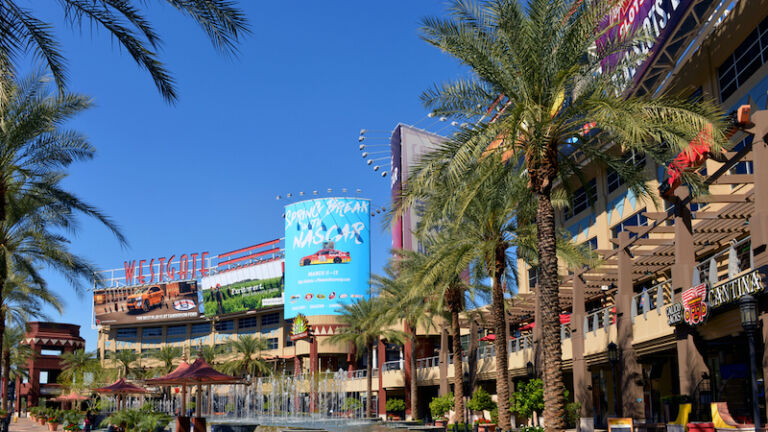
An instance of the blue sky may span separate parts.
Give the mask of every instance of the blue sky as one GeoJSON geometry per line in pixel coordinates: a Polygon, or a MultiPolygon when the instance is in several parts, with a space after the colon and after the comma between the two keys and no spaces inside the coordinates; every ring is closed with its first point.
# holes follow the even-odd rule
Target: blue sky
{"type": "MultiPolygon", "coordinates": [[[[357,139],[360,128],[391,131],[398,122],[416,123],[427,114],[417,96],[432,84],[462,74],[462,69],[452,60],[418,38],[419,18],[445,13],[441,0],[374,2],[242,2],[254,29],[241,46],[239,58],[231,59],[217,53],[197,27],[165,5],[153,6],[151,16],[164,38],[163,59],[176,78],[181,100],[174,107],[164,102],[145,73],[102,32],[92,33],[88,27],[74,31],[68,28],[52,1],[39,14],[55,24],[69,63],[70,89],[92,96],[96,106],[69,124],[88,135],[99,151],[95,160],[74,165],[66,185],[81,197],[116,219],[131,243],[127,249],[122,248],[107,231],[91,220],[83,220],[79,234],[73,238],[73,249],[104,269],[121,267],[124,261],[208,250],[212,254],[283,236],[282,207],[286,202],[274,200],[276,195],[334,188],[362,189],[362,195],[381,207],[389,204],[389,181],[372,172],[360,156],[357,139]]],[[[96,332],[91,329],[89,295],[78,297],[59,275],[49,274],[50,285],[66,298],[66,312],[60,317],[54,312],[51,318],[81,325],[90,350],[95,348],[96,332]]],[[[373,229],[373,269],[379,269],[385,262],[390,245],[389,235],[378,222],[373,229]]],[[[369,132],[383,137],[389,132],[369,132]]]]}

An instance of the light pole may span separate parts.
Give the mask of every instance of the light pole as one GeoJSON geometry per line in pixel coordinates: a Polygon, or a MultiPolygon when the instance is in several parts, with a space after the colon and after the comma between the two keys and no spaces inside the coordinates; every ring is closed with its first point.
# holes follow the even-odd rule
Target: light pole
{"type": "Polygon", "coordinates": [[[757,314],[757,302],[755,298],[750,295],[745,295],[740,300],[739,306],[742,326],[744,327],[748,341],[750,362],[752,403],[753,407],[753,420],[756,432],[761,430],[761,417],[759,407],[759,400],[756,367],[756,351],[754,341],[754,336],[758,327],[757,314]]]}
{"type": "Polygon", "coordinates": [[[611,365],[613,383],[614,391],[614,412],[617,417],[621,416],[621,403],[619,397],[619,388],[617,380],[616,365],[619,359],[618,346],[614,342],[610,342],[607,347],[607,353],[609,362],[611,365]]]}

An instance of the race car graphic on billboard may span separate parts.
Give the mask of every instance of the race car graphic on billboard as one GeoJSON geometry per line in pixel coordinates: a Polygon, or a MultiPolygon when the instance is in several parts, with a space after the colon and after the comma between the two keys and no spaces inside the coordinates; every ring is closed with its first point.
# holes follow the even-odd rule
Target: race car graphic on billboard
{"type": "Polygon", "coordinates": [[[304,266],[322,264],[336,264],[347,263],[351,261],[350,254],[349,252],[344,252],[333,249],[334,243],[330,241],[322,243],[324,248],[313,254],[303,257],[300,261],[300,266],[304,266]]]}
{"type": "Polygon", "coordinates": [[[285,217],[285,303],[284,312],[286,320],[300,313],[307,316],[339,314],[343,305],[367,297],[369,290],[370,266],[370,201],[358,198],[321,198],[294,203],[286,206],[285,217]]]}
{"type": "Polygon", "coordinates": [[[268,260],[218,272],[202,278],[204,313],[209,317],[260,309],[269,306],[278,306],[283,304],[283,294],[284,282],[282,257],[268,260]]]}
{"type": "Polygon", "coordinates": [[[135,286],[128,286],[98,289],[94,290],[94,313],[97,324],[122,324],[153,321],[168,321],[192,318],[200,316],[199,307],[199,297],[197,281],[192,280],[135,286]]]}

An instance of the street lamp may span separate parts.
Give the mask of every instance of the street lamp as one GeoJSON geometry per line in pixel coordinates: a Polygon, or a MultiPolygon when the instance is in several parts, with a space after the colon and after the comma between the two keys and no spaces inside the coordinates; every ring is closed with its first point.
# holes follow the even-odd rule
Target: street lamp
{"type": "Polygon", "coordinates": [[[526,369],[527,375],[529,379],[533,379],[535,376],[535,370],[534,365],[533,363],[529,361],[526,365],[526,369]]]}
{"type": "Polygon", "coordinates": [[[754,336],[758,327],[757,310],[757,301],[752,295],[745,295],[740,300],[739,306],[742,325],[746,332],[748,341],[750,360],[752,402],[753,408],[753,419],[756,431],[761,431],[761,421],[758,398],[759,398],[756,371],[756,351],[754,341],[754,336]]]}
{"type": "Polygon", "coordinates": [[[621,415],[621,405],[619,397],[619,389],[617,379],[616,366],[619,360],[619,356],[618,347],[614,342],[610,342],[607,347],[607,354],[609,362],[611,365],[612,374],[614,391],[614,410],[617,417],[621,415]]]}

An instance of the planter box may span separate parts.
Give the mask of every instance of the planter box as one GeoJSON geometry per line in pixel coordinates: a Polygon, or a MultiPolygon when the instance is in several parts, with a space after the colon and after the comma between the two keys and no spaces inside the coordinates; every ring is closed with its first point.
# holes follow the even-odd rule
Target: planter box
{"type": "Polygon", "coordinates": [[[447,423],[448,422],[444,419],[439,419],[435,420],[435,426],[441,427],[445,427],[447,423]]]}
{"type": "Polygon", "coordinates": [[[48,422],[48,427],[49,431],[53,432],[58,430],[59,423],[52,422],[48,422]]]}
{"type": "Polygon", "coordinates": [[[487,424],[478,424],[478,432],[495,432],[496,428],[496,424],[489,423],[487,424]]]}

